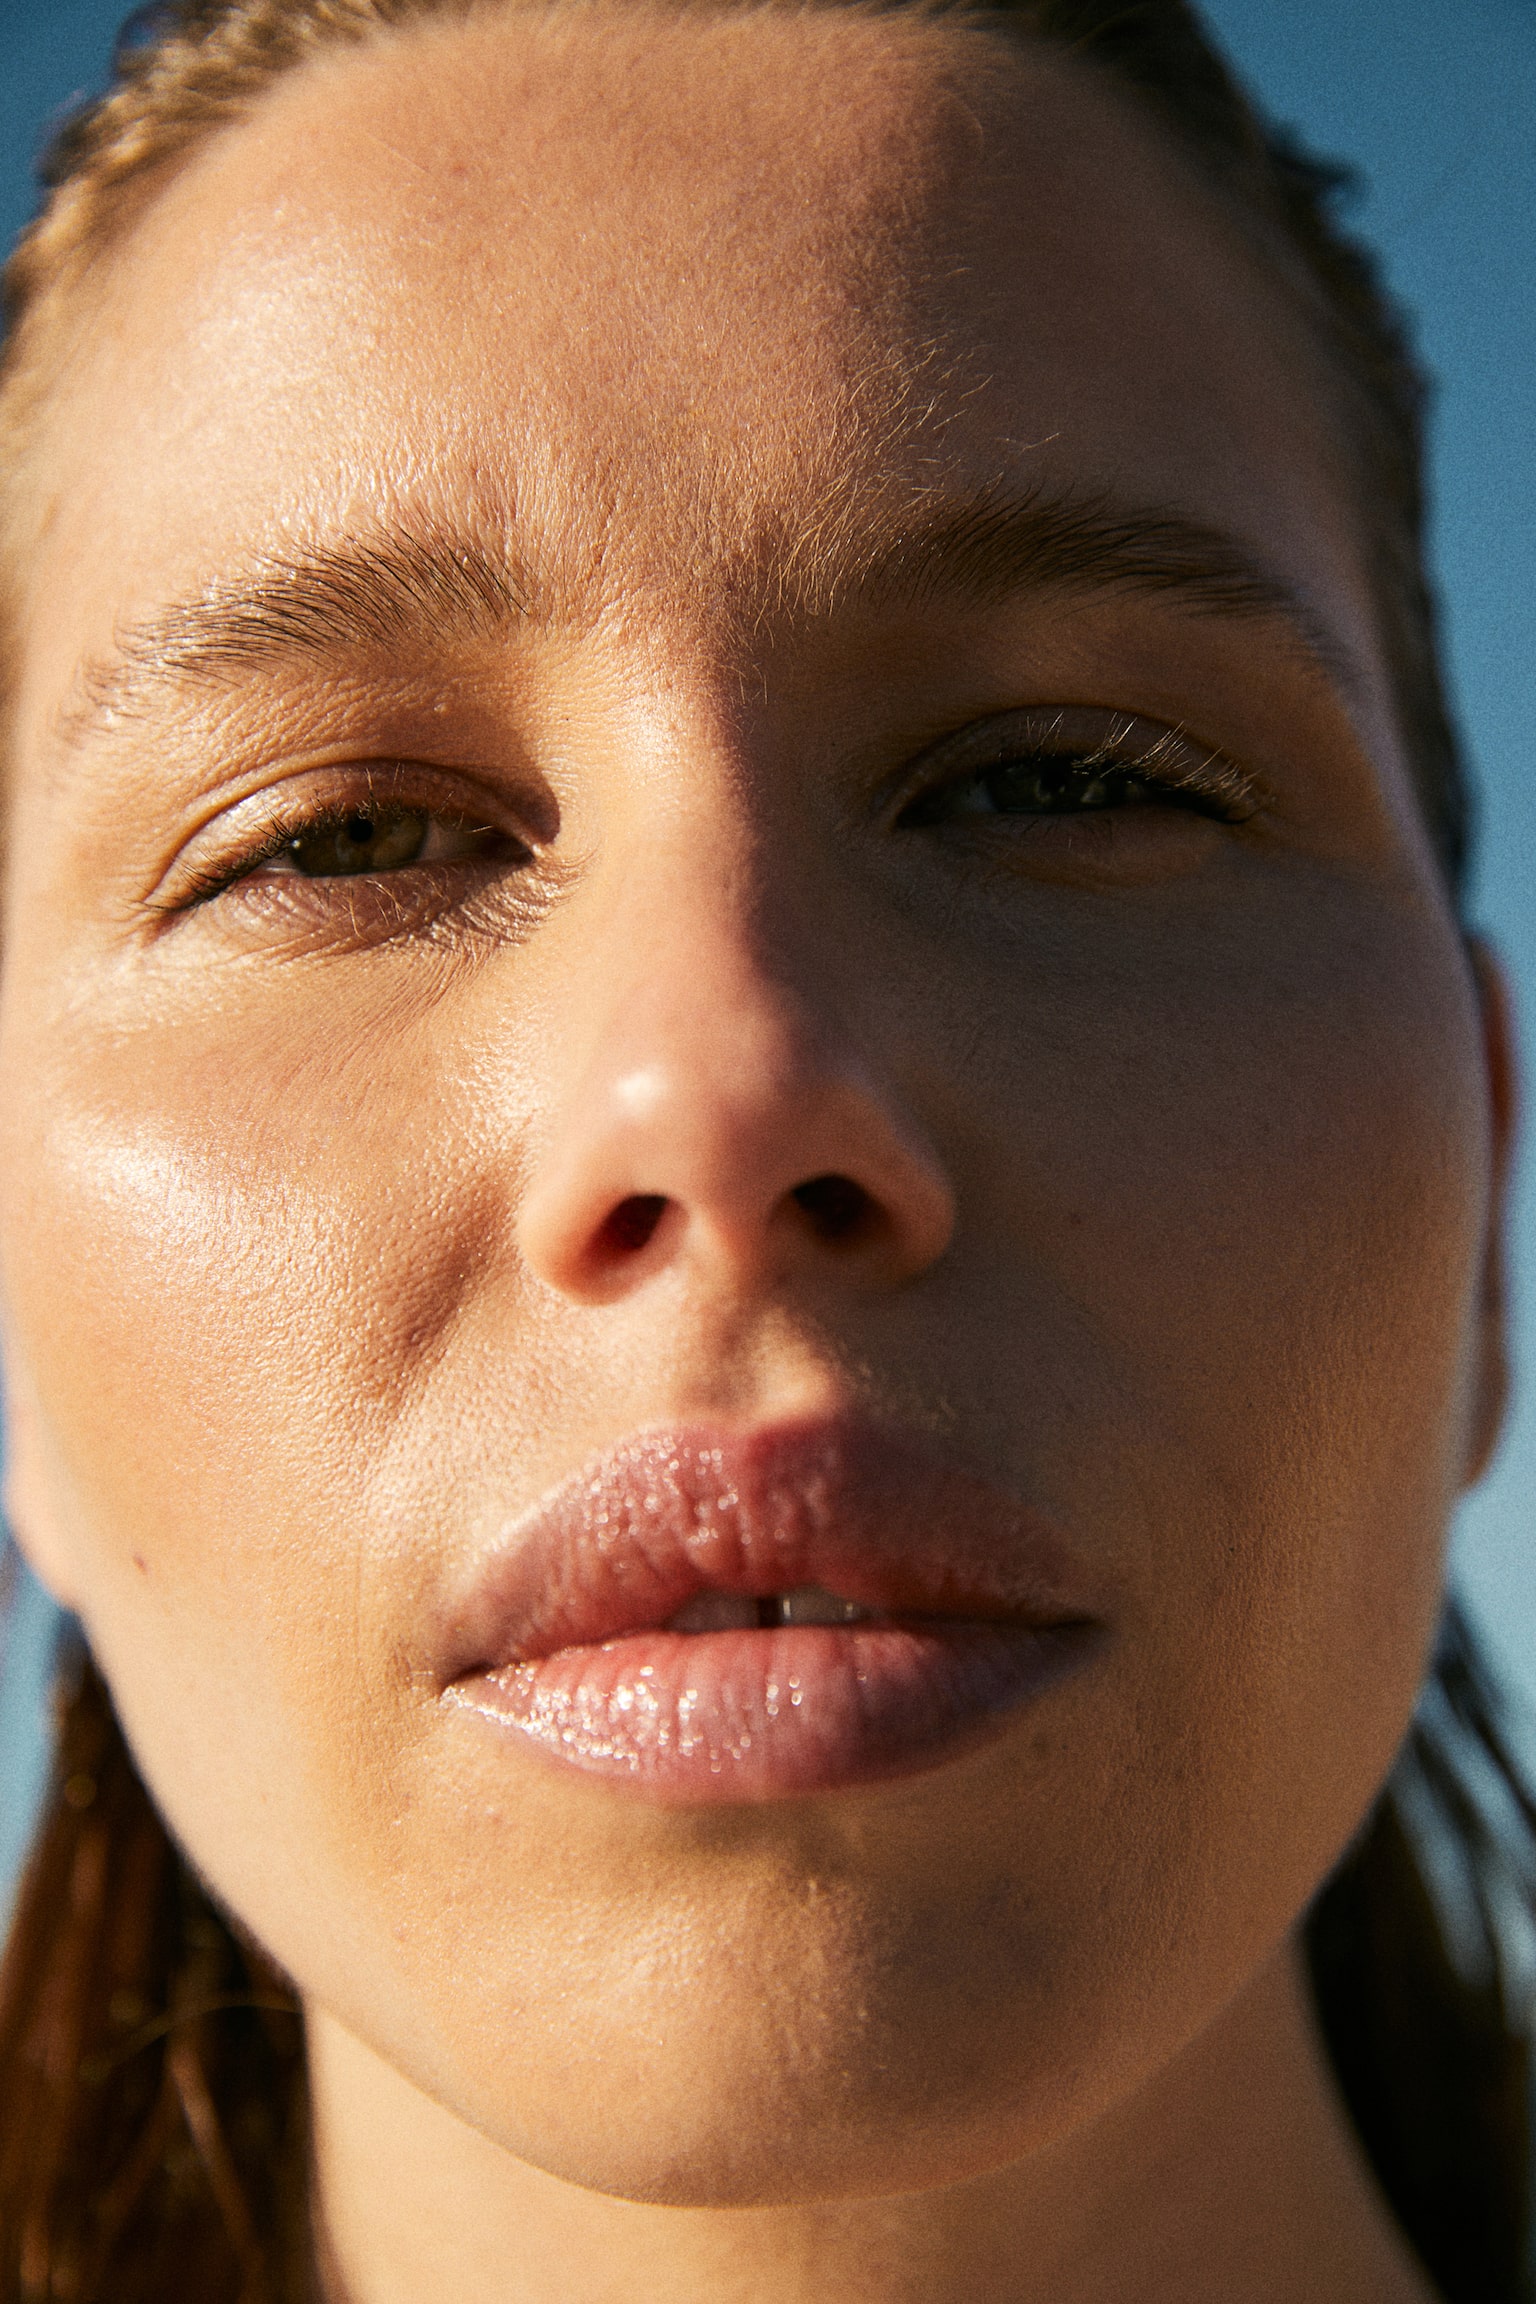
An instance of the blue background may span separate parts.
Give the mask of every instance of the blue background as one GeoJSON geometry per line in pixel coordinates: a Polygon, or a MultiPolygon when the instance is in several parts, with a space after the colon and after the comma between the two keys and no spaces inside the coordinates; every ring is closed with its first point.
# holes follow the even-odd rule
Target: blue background
{"type": "MultiPolygon", "coordinates": [[[[1446,607],[1451,680],[1484,799],[1476,912],[1507,954],[1523,1006],[1528,1068],[1536,1047],[1536,680],[1536,0],[1210,0],[1205,13],[1271,111],[1364,173],[1359,223],[1384,254],[1393,283],[1418,318],[1423,346],[1440,386],[1435,425],[1435,555],[1446,607]]],[[[1506,1673],[1536,1707],[1536,1572],[1530,1534],[1536,1479],[1536,1159],[1521,1163],[1515,1211],[1517,1405],[1497,1468],[1461,1513],[1457,1571],[1506,1673]]],[[[99,81],[120,10],[115,0],[0,0],[0,240],[18,228],[31,206],[31,170],[45,124],[71,97],[99,81]]],[[[10,1614],[6,1669],[0,1681],[0,1885],[20,1844],[34,1789],[47,1609],[22,1577],[10,1614]]]]}

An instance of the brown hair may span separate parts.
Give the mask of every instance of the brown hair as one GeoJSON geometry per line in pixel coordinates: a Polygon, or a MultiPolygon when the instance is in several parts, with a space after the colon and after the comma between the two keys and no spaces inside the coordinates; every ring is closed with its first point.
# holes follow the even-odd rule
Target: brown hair
{"type": "Polygon", "coordinates": [[[303,2030],[295,1998],[262,1959],[239,1942],[171,1841],[137,1774],[100,1675],[76,1643],[60,1664],[55,1771],[13,1923],[0,1989],[0,2297],[26,2304],[267,2304],[305,2296],[303,2030]]]}
{"type": "MultiPolygon", "coordinates": [[[[302,2041],[293,1998],[223,1916],[168,1836],[136,1772],[95,1668],[78,1653],[63,1673],[57,1762],[0,1980],[0,2304],[133,2304],[173,2294],[185,2304],[298,2304],[313,2279],[304,2216],[302,2041]]],[[[1319,2011],[1346,2097],[1391,2203],[1450,2304],[1511,2304],[1528,2297],[1529,2056],[1517,2016],[1507,1915],[1536,1904],[1536,1818],[1497,1729],[1497,1709],[1462,1623],[1452,1611],[1431,1690],[1383,1800],[1313,1910],[1308,1935],[1319,2011]],[[1445,1881],[1455,1878],[1456,1927],[1447,1919],[1445,1881]]],[[[1324,346],[1353,463],[1386,658],[1427,828],[1451,891],[1459,894],[1468,846],[1468,796],[1440,682],[1433,602],[1424,569],[1423,386],[1400,317],[1334,212],[1344,179],[1261,121],[1183,0],[983,0],[964,14],[1070,51],[1153,113],[1251,234],[1284,293],[1301,299],[1324,346]]],[[[129,21],[108,93],[65,126],[42,167],[47,198],[5,272],[6,349],[0,372],[0,489],[17,469],[33,418],[56,373],[55,330],[78,323],[83,289],[168,169],[313,54],[423,21],[526,0],[165,0],[129,21]]]]}

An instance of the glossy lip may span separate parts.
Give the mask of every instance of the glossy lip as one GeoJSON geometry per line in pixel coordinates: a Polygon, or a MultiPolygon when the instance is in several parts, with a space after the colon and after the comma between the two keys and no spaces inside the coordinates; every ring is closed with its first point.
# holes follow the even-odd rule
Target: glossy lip
{"type": "Polygon", "coordinates": [[[507,1726],[552,1760],[662,1802],[757,1800],[823,1791],[933,1766],[1003,1731],[1019,1708],[1088,1659],[1106,1627],[1056,1533],[1016,1500],[901,1434],[845,1418],[730,1432],[701,1427],[643,1432],[599,1456],[528,1512],[478,1568],[445,1629],[440,1676],[445,1699],[507,1726]],[[691,1632],[668,1629],[679,1612],[709,1593],[767,1597],[819,1586],[871,1613],[857,1622],[691,1632]]]}

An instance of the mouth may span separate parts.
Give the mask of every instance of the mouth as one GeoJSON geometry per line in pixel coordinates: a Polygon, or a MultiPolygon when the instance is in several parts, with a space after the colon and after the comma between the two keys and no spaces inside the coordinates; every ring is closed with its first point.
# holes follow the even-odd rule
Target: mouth
{"type": "Polygon", "coordinates": [[[878,1612],[815,1585],[803,1585],[789,1592],[761,1596],[720,1591],[704,1591],[679,1610],[664,1628],[674,1632],[700,1634],[711,1632],[756,1629],[767,1630],[789,1625],[847,1626],[854,1623],[878,1621],[878,1612]]]}
{"type": "Polygon", "coordinates": [[[994,1737],[1096,1653],[1107,1626],[1056,1534],[1014,1498],[907,1438],[847,1419],[736,1432],[646,1431],[595,1459],[526,1514],[478,1566],[446,1624],[439,1681],[445,1703],[468,1710],[551,1761],[665,1804],[755,1801],[824,1792],[932,1768],[994,1737]]]}

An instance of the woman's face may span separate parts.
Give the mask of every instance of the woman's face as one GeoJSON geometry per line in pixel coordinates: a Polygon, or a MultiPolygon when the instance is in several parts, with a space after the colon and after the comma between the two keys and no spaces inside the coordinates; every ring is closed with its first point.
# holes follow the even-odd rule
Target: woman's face
{"type": "Polygon", "coordinates": [[[1275,1949],[1369,1804],[1407,1721],[1437,1607],[1445,1517],[1492,1421],[1489,1098],[1474,988],[1409,795],[1323,371],[1239,236],[1169,154],[1094,85],[964,33],[856,17],[646,15],[490,18],[339,56],[294,79],[159,190],[99,289],[40,442],[17,701],[3,1005],[3,1245],[16,1519],[41,1570],[83,1614],[147,1778],[198,1866],[330,2021],[517,2154],[594,2187],[685,2202],[880,2190],[985,2166],[1065,2131],[1176,2054],[1275,1949]]]}

